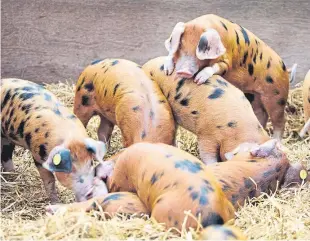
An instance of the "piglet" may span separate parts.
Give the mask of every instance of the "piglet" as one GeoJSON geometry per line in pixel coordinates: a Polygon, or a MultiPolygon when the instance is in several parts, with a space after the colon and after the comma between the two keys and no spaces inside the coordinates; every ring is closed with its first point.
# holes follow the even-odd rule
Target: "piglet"
{"type": "Polygon", "coordinates": [[[49,91],[42,86],[27,80],[12,78],[1,79],[1,163],[4,171],[14,171],[14,166],[12,160],[12,156],[15,145],[18,145],[30,150],[43,182],[50,201],[53,203],[59,202],[56,190],[53,172],[62,185],[73,190],[78,201],[82,201],[88,199],[87,195],[80,190],[88,190],[92,185],[92,180],[94,176],[94,171],[92,167],[92,163],[93,159],[102,160],[106,152],[106,147],[103,142],[94,140],[89,138],[83,125],[77,117],[66,107],[49,91]]]}
{"type": "Polygon", "coordinates": [[[120,128],[123,139],[123,145],[126,147],[137,142],[159,142],[169,144],[174,144],[175,128],[175,124],[170,107],[165,97],[156,83],[152,82],[146,75],[140,66],[128,60],[122,59],[107,59],[100,61],[95,61],[84,70],[77,81],[74,105],[74,112],[81,121],[86,126],[92,116],[99,115],[101,120],[98,130],[98,136],[100,140],[109,143],[114,124],[120,128]]]}

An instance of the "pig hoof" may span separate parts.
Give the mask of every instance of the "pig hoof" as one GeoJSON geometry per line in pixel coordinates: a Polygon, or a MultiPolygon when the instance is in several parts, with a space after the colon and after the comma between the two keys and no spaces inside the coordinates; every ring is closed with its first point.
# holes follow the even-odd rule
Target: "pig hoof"
{"type": "Polygon", "coordinates": [[[164,71],[166,75],[171,75],[174,69],[174,64],[172,58],[168,56],[165,61],[164,64],[164,71]]]}
{"type": "Polygon", "coordinates": [[[213,76],[214,72],[213,68],[211,67],[207,67],[203,69],[196,75],[194,82],[195,82],[199,85],[200,85],[206,82],[209,78],[213,76]]]}

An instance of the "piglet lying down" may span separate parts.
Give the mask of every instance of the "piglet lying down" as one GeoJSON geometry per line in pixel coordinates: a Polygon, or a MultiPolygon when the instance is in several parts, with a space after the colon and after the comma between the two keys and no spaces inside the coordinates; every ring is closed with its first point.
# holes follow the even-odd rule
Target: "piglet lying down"
{"type": "MultiPolygon", "coordinates": [[[[241,147],[239,152],[235,152],[229,161],[206,166],[195,157],[177,148],[164,144],[137,143],[133,145],[116,155],[98,165],[96,171],[97,177],[107,180],[108,190],[113,193],[101,196],[101,185],[106,186],[100,180],[96,180],[92,196],[98,196],[85,202],[62,205],[70,210],[80,210],[89,211],[100,206],[103,210],[112,214],[118,210],[126,214],[139,213],[148,214],[160,223],[165,223],[167,228],[174,227],[181,229],[185,216],[184,211],[190,211],[196,218],[200,218],[200,225],[204,228],[215,225],[222,225],[234,217],[235,207],[243,204],[247,197],[256,197],[262,192],[275,191],[277,181],[281,186],[293,183],[300,183],[304,180],[309,181],[308,173],[302,165],[291,165],[283,153],[278,149],[274,139],[245,152],[241,147]]],[[[198,223],[194,218],[188,217],[185,227],[197,227],[198,223]]],[[[46,209],[52,213],[62,206],[50,206],[46,209]]]]}

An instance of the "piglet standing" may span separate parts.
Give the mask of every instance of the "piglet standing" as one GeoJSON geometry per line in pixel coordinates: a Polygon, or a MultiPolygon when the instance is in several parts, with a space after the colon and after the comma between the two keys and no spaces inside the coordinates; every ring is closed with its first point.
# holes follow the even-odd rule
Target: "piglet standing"
{"type": "Polygon", "coordinates": [[[249,94],[249,98],[253,101],[253,108],[261,124],[265,127],[269,116],[273,125],[275,138],[281,139],[284,131],[285,121],[284,111],[288,95],[289,87],[289,78],[291,82],[295,79],[296,63],[289,71],[286,67],[283,61],[276,52],[260,39],[248,30],[237,24],[214,14],[207,14],[199,17],[185,23],[181,22],[176,24],[170,36],[165,42],[165,47],[169,53],[164,64],[164,69],[167,75],[171,75],[174,69],[179,77],[189,78],[193,77],[195,82],[199,84],[205,83],[212,75],[220,75],[244,92],[249,94]]]}
{"type": "Polygon", "coordinates": [[[209,164],[219,161],[226,161],[225,154],[236,148],[240,143],[247,142],[260,144],[270,139],[268,135],[259,122],[253,111],[249,102],[245,97],[242,91],[237,88],[218,75],[214,75],[202,85],[198,87],[191,79],[181,78],[176,78],[175,72],[170,76],[166,76],[163,68],[165,57],[157,57],[144,64],[142,68],[151,79],[158,84],[166,97],[172,109],[176,122],[181,126],[197,135],[198,139],[199,154],[204,163],[209,164]],[[172,81],[175,77],[177,81],[172,81]]]}
{"type": "Polygon", "coordinates": [[[152,82],[146,75],[140,66],[128,60],[120,59],[107,59],[100,61],[95,61],[84,70],[78,79],[74,103],[74,112],[81,121],[86,126],[92,116],[99,115],[101,120],[98,130],[98,136],[100,140],[108,143],[115,124],[120,128],[123,138],[123,143],[125,147],[137,142],[159,142],[173,145],[175,132],[175,126],[173,116],[169,105],[165,97],[156,83],[152,82]]]}
{"type": "Polygon", "coordinates": [[[307,132],[309,133],[310,127],[310,69],[306,74],[302,89],[303,100],[304,114],[305,124],[300,133],[299,132],[300,137],[304,137],[307,132]]]}
{"type": "Polygon", "coordinates": [[[18,145],[30,150],[44,184],[46,191],[51,202],[55,203],[59,201],[56,190],[53,172],[62,185],[73,190],[78,201],[86,200],[85,193],[80,191],[92,186],[91,180],[94,175],[91,165],[94,158],[101,160],[106,152],[106,147],[104,143],[89,138],[83,125],[75,115],[67,108],[50,92],[42,86],[32,82],[25,80],[13,78],[1,79],[1,163],[4,171],[12,171],[14,167],[12,160],[12,156],[15,145],[18,145]]]}

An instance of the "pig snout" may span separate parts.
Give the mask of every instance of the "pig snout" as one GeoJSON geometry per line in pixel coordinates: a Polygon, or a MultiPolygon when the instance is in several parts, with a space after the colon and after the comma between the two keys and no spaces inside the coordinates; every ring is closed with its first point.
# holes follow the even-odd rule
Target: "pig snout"
{"type": "Polygon", "coordinates": [[[198,72],[199,68],[198,64],[196,62],[195,58],[190,56],[183,56],[179,58],[176,63],[176,74],[178,77],[185,78],[190,78],[192,77],[198,72]]]}

